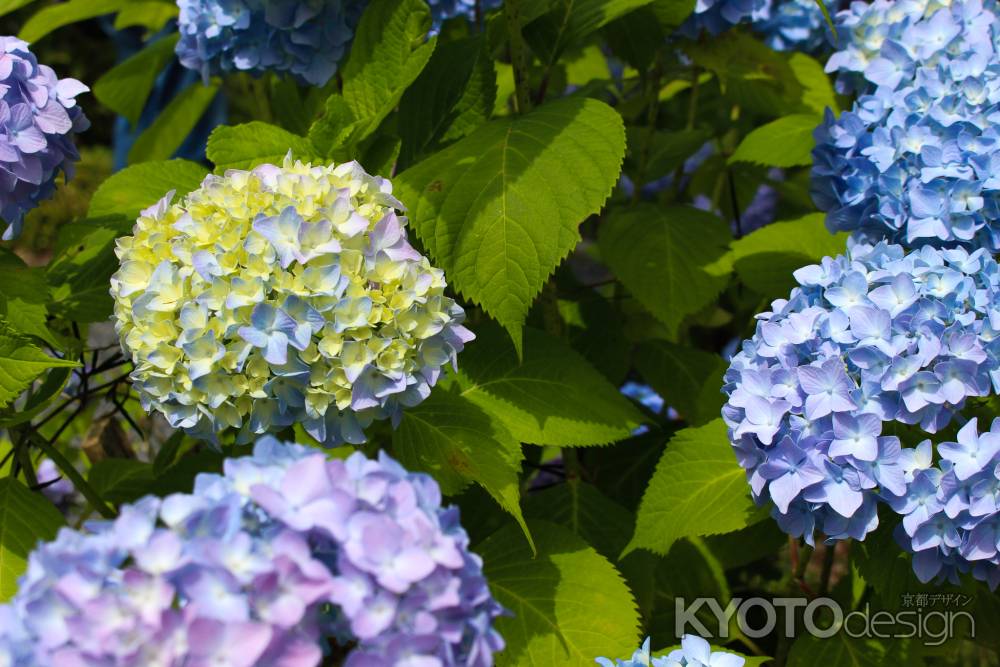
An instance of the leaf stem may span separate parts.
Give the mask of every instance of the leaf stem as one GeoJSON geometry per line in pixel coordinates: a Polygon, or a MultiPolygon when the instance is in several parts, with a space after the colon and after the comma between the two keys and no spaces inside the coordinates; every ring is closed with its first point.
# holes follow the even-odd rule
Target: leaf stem
{"type": "Polygon", "coordinates": [[[103,518],[114,519],[118,515],[103,499],[100,495],[83,477],[69,461],[63,456],[61,452],[48,441],[34,431],[29,436],[35,445],[45,453],[68,479],[72,482],[74,486],[103,518]]]}

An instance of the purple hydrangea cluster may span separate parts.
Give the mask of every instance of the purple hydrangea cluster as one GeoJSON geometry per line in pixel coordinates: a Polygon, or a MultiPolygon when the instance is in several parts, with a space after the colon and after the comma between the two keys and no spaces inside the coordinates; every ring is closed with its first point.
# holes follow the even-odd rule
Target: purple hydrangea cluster
{"type": "Polygon", "coordinates": [[[86,533],[64,528],[53,542],[41,545],[30,555],[28,569],[12,602],[0,609],[0,664],[27,667],[62,665],[256,666],[313,667],[320,664],[328,637],[348,655],[344,664],[350,667],[385,665],[489,666],[504,642],[491,625],[503,610],[490,595],[478,557],[468,551],[468,541],[455,508],[442,508],[439,487],[429,476],[409,473],[384,453],[374,461],[356,453],[345,459],[328,460],[317,451],[262,437],[252,456],[226,460],[224,475],[204,474],[197,477],[194,493],[145,498],[123,508],[117,520],[90,524],[86,533]]]}
{"type": "Polygon", "coordinates": [[[10,240],[19,236],[25,214],[53,194],[58,176],[63,172],[68,180],[73,176],[73,163],[80,158],[73,142],[74,133],[86,130],[90,124],[75,100],[76,96],[90,89],[72,78],[59,79],[50,67],[40,64],[29,49],[28,43],[14,37],[2,36],[0,40],[0,217],[8,224],[1,239],[10,240]]]}
{"type": "Polygon", "coordinates": [[[959,583],[959,574],[971,571],[976,578],[986,581],[994,589],[1000,582],[1000,464],[1000,418],[994,421],[989,431],[979,432],[977,419],[972,418],[959,431],[955,442],[942,442],[936,447],[940,458],[937,466],[932,466],[932,446],[929,440],[920,444],[909,459],[905,472],[907,484],[906,493],[898,495],[887,494],[888,502],[903,518],[896,538],[913,554],[913,569],[923,583],[935,578],[959,583]]]}
{"type": "MultiPolygon", "coordinates": [[[[851,243],[846,254],[794,272],[799,285],[788,298],[774,301],[771,311],[759,315],[756,333],[732,359],[724,388],[729,400],[722,410],[737,457],[746,471],[756,501],[774,503],[773,515],[784,531],[812,542],[816,529],[834,540],[849,537],[861,539],[878,526],[877,501],[910,495],[914,488],[908,478],[928,452],[902,447],[899,438],[884,432],[886,422],[917,424],[930,434],[946,426],[970,396],[986,396],[1000,387],[1000,267],[984,250],[922,248],[907,254],[901,246],[882,243],[875,245],[851,243]]],[[[934,542],[918,542],[913,545],[919,552],[934,542]]],[[[942,445],[938,452],[947,458],[948,446],[942,445]]]]}
{"type": "Polygon", "coordinates": [[[332,78],[353,36],[354,29],[367,2],[361,0],[178,0],[180,11],[178,21],[180,38],[175,50],[181,63],[206,77],[237,71],[260,75],[268,71],[290,74],[307,85],[323,86],[332,78]]]}
{"type": "Polygon", "coordinates": [[[695,635],[683,635],[680,647],[660,657],[650,656],[650,638],[646,639],[642,646],[634,652],[630,659],[613,661],[601,656],[595,660],[600,667],[742,667],[746,662],[744,657],[723,651],[713,651],[709,642],[695,635]]]}
{"type": "Polygon", "coordinates": [[[696,0],[694,11],[678,29],[681,34],[693,39],[703,32],[707,32],[713,35],[717,35],[735,25],[746,22],[753,22],[766,15],[770,0],[696,0]]]}
{"type": "Polygon", "coordinates": [[[993,0],[957,0],[944,7],[928,0],[895,2],[882,0],[870,4],[856,3],[839,17],[846,45],[829,60],[827,70],[841,72],[843,88],[858,87],[866,91],[849,110],[836,119],[830,111],[816,133],[812,187],[814,200],[827,214],[827,223],[832,231],[848,231],[868,243],[884,239],[910,247],[922,245],[984,247],[995,253],[1000,249],[1000,182],[995,175],[1000,164],[1000,134],[996,123],[1000,106],[1000,18],[993,0]]]}

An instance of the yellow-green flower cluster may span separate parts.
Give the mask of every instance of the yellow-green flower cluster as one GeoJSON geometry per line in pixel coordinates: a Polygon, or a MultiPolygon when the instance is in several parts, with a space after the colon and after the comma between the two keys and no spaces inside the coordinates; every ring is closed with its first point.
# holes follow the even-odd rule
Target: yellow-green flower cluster
{"type": "Polygon", "coordinates": [[[415,405],[427,397],[445,363],[452,361],[473,335],[461,325],[465,311],[445,294],[445,276],[408,244],[401,203],[392,196],[390,181],[367,173],[355,162],[326,166],[304,164],[287,157],[282,167],[262,164],[251,171],[228,171],[224,177],[207,176],[201,187],[172,205],[173,192],[139,216],[131,237],[119,239],[116,251],[122,265],[111,281],[118,332],[136,367],[131,377],[145,409],[159,409],[173,426],[210,440],[227,428],[239,429],[239,440],[299,423],[317,440],[329,445],[364,442],[364,428],[377,418],[399,419],[402,407],[415,405]]]}

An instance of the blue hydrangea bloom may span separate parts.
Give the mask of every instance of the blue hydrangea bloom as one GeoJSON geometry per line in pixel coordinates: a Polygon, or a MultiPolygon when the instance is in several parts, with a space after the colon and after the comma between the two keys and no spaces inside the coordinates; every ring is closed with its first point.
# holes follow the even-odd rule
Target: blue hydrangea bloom
{"type": "Polygon", "coordinates": [[[904,494],[887,494],[888,503],[903,516],[896,538],[913,554],[913,567],[919,579],[924,582],[934,579],[958,582],[959,574],[971,571],[976,578],[986,581],[994,589],[1000,582],[1000,452],[1000,419],[995,420],[989,430],[979,431],[977,419],[972,418],[957,433],[956,442],[942,442],[937,447],[939,462],[932,466],[931,443],[925,440],[909,458],[904,468],[908,485],[904,494]]]}
{"type": "Polygon", "coordinates": [[[984,247],[995,253],[1000,249],[1000,182],[994,175],[1000,162],[1000,135],[995,124],[1000,103],[1000,61],[997,49],[1000,38],[1000,22],[993,2],[959,0],[942,9],[929,2],[876,2],[870,6],[857,3],[840,18],[847,45],[830,59],[827,69],[862,79],[868,91],[837,119],[830,111],[817,131],[811,191],[818,206],[827,213],[827,223],[832,231],[851,231],[858,238],[871,242],[883,239],[913,247],[923,245],[984,247]]]}
{"type": "MultiPolygon", "coordinates": [[[[817,53],[830,45],[830,33],[826,19],[816,0],[770,0],[755,18],[752,26],[763,38],[766,44],[776,51],[798,51],[808,53],[817,53]]],[[[834,4],[827,0],[828,5],[834,4]]]]}
{"type": "Polygon", "coordinates": [[[884,422],[916,424],[931,434],[948,425],[970,396],[985,396],[1000,389],[1000,265],[983,250],[921,248],[908,254],[900,246],[883,243],[875,245],[851,243],[846,254],[794,272],[799,285],[788,298],[774,301],[770,312],[759,314],[756,333],[733,358],[724,380],[728,401],[722,410],[737,457],[746,470],[754,498],[760,503],[773,502],[773,515],[784,531],[812,542],[815,530],[834,540],[849,537],[861,539],[878,526],[877,502],[908,493],[908,471],[928,454],[903,449],[898,438],[885,434],[884,422]]]}
{"type": "Polygon", "coordinates": [[[775,50],[813,52],[819,51],[828,44],[829,31],[822,11],[814,0],[697,0],[693,13],[678,30],[684,36],[694,38],[704,31],[712,35],[717,35],[738,24],[749,23],[754,31],[758,32],[769,46],[775,50]]]}
{"type": "MultiPolygon", "coordinates": [[[[471,21],[476,21],[476,0],[428,0],[435,27],[439,27],[444,21],[457,17],[464,17],[471,21]]],[[[502,6],[502,0],[481,0],[481,12],[492,10],[502,6]]]]}
{"type": "Polygon", "coordinates": [[[365,0],[178,0],[179,12],[178,25],[180,38],[175,51],[183,65],[202,74],[204,78],[236,71],[245,71],[257,75],[270,71],[289,74],[308,85],[323,86],[332,78],[353,36],[354,29],[366,4],[365,0]]]}
{"type": "Polygon", "coordinates": [[[53,194],[58,176],[63,172],[67,180],[73,176],[74,164],[80,158],[72,140],[75,133],[86,130],[90,123],[77,105],[74,97],[90,89],[79,81],[69,78],[59,79],[50,67],[38,63],[25,41],[3,35],[0,39],[0,216],[7,225],[1,239],[10,240],[19,236],[25,214],[53,194]]]}
{"type": "Polygon", "coordinates": [[[601,657],[594,659],[602,667],[743,667],[746,661],[742,656],[722,651],[712,651],[710,644],[699,636],[685,635],[682,639],[680,648],[660,657],[650,656],[650,638],[646,639],[641,647],[628,660],[616,659],[613,663],[609,658],[601,657]]]}
{"type": "Polygon", "coordinates": [[[175,494],[162,499],[150,496],[124,507],[115,521],[91,523],[84,532],[63,528],[54,541],[35,548],[14,600],[0,608],[0,664],[33,667],[57,665],[201,665],[315,667],[320,664],[327,639],[350,650],[345,666],[400,664],[487,667],[504,644],[492,622],[503,610],[491,595],[455,508],[442,508],[440,490],[429,476],[409,473],[384,453],[375,461],[356,453],[347,459],[329,460],[314,450],[264,437],[257,443],[253,456],[226,460],[223,475],[199,475],[193,494],[175,494]]]}

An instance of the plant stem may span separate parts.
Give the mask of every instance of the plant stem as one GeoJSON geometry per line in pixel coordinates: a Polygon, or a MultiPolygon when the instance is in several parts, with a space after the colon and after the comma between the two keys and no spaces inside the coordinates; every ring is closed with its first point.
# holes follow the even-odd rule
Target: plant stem
{"type": "Polygon", "coordinates": [[[824,554],[824,558],[822,566],[820,583],[818,593],[818,595],[823,596],[829,592],[829,587],[831,575],[836,553],[835,545],[827,545],[824,554]]]}
{"type": "Polygon", "coordinates": [[[115,518],[117,514],[101,497],[97,492],[83,477],[69,461],[48,441],[33,431],[29,436],[35,445],[39,447],[53,462],[59,468],[63,475],[69,479],[77,489],[102,517],[109,519],[115,518]]]}
{"type": "Polygon", "coordinates": [[[530,96],[528,86],[528,70],[527,49],[521,29],[521,0],[506,0],[503,10],[507,20],[511,60],[515,85],[515,113],[526,113],[530,108],[530,96]]]}

